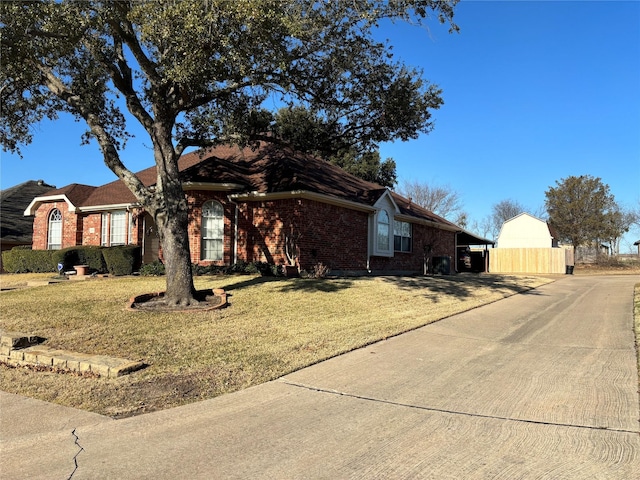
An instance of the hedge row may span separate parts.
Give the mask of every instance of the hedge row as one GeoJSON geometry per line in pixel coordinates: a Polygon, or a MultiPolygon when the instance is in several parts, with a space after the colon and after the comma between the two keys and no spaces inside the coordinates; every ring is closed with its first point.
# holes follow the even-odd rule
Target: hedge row
{"type": "Polygon", "coordinates": [[[90,273],[109,273],[113,275],[127,275],[133,273],[140,265],[140,247],[134,246],[101,247],[91,246],[81,246],[71,247],[59,250],[33,250],[29,247],[19,246],[8,251],[2,252],[2,260],[4,271],[11,273],[25,273],[32,272],[37,273],[58,271],[58,265],[62,265],[62,271],[71,271],[75,265],[88,265],[90,273]]]}

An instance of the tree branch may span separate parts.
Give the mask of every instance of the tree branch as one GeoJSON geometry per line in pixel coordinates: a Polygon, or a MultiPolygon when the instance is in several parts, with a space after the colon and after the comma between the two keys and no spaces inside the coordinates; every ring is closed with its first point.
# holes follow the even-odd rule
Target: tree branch
{"type": "Polygon", "coordinates": [[[118,152],[112,141],[110,136],[100,121],[99,115],[88,110],[82,101],[81,96],[70,91],[64,83],[46,66],[39,64],[34,65],[40,71],[43,76],[45,86],[57,97],[68,105],[81,116],[87,123],[92,133],[95,137],[103,154],[105,164],[120,178],[121,178],[136,197],[141,204],[149,205],[152,194],[144,185],[122,162],[118,152]]]}

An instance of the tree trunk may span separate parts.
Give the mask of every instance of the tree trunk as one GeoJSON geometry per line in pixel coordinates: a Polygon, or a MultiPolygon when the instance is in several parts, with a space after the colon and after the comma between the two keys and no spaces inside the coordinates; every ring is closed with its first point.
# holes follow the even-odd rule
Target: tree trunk
{"type": "Polygon", "coordinates": [[[162,213],[156,216],[156,222],[166,270],[166,289],[165,298],[168,304],[185,306],[195,303],[194,294],[194,288],[187,226],[188,218],[186,211],[177,211],[172,213],[162,213]]]}
{"type": "Polygon", "coordinates": [[[179,305],[186,306],[197,302],[194,297],[195,288],[193,282],[190,249],[188,233],[188,205],[179,176],[177,159],[174,151],[168,141],[166,148],[156,147],[155,151],[157,171],[157,180],[153,213],[156,223],[166,271],[166,287],[165,300],[170,305],[179,305]]]}

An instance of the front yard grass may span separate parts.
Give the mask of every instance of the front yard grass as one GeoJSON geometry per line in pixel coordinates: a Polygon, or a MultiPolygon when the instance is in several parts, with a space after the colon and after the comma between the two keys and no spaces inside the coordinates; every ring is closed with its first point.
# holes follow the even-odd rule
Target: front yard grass
{"type": "Polygon", "coordinates": [[[314,363],[464,311],[552,281],[547,278],[533,276],[465,275],[434,277],[380,277],[321,279],[281,279],[246,276],[195,277],[196,288],[224,288],[230,295],[228,308],[212,312],[166,313],[124,311],[125,301],[133,295],[164,290],[165,278],[114,278],[64,282],[54,285],[9,289],[52,274],[35,276],[0,275],[1,330],[42,336],[47,339],[46,346],[84,353],[107,355],[142,361],[149,365],[146,369],[115,379],[86,377],[0,365],[0,390],[23,395],[116,417],[123,417],[171,407],[217,396],[271,380],[314,363]]]}

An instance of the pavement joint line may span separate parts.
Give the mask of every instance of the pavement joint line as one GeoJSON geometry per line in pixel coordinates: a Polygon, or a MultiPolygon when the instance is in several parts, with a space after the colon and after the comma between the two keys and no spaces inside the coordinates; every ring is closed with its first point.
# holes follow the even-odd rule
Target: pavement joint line
{"type": "Polygon", "coordinates": [[[419,410],[471,417],[491,419],[548,426],[553,426],[591,430],[640,435],[640,430],[632,430],[594,426],[570,424],[523,419],[457,411],[439,408],[415,405],[380,399],[328,389],[306,385],[282,379],[280,381],[285,384],[290,386],[328,394],[336,395],[378,403],[415,409],[419,410]]]}
{"type": "MultiPolygon", "coordinates": [[[[629,347],[619,347],[615,348],[609,347],[592,347],[580,345],[562,345],[542,343],[524,342],[506,342],[497,340],[461,335],[456,335],[437,332],[429,332],[430,335],[445,337],[479,341],[479,342],[492,343],[504,345],[514,345],[539,346],[561,348],[577,349],[599,351],[626,351],[630,350],[629,347]]],[[[636,349],[632,348],[632,351],[636,349]]]]}

